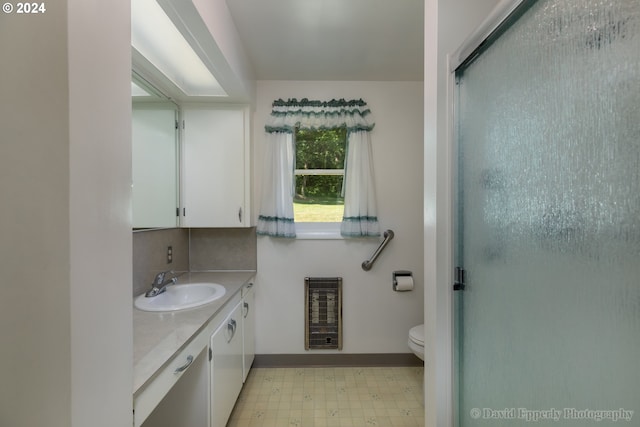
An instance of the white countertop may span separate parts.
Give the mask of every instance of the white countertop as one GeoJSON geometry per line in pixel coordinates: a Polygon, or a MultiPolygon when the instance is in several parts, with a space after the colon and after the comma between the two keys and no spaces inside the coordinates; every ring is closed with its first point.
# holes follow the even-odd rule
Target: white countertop
{"type": "Polygon", "coordinates": [[[171,312],[145,312],[133,307],[133,335],[134,343],[133,366],[133,391],[134,395],[179,351],[189,342],[191,338],[201,330],[212,317],[255,275],[255,271],[209,272],[185,273],[179,276],[177,285],[194,282],[212,282],[222,284],[226,289],[226,293],[222,298],[200,307],[171,312]]]}

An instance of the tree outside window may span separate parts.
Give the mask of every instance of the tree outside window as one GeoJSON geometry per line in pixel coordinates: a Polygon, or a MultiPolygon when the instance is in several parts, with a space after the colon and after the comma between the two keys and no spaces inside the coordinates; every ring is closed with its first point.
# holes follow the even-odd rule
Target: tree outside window
{"type": "Polygon", "coordinates": [[[294,218],[296,222],[342,222],[344,207],[344,197],[342,193],[342,187],[344,179],[344,171],[346,147],[346,127],[327,130],[303,129],[297,129],[295,135],[296,158],[295,175],[294,218]]]}

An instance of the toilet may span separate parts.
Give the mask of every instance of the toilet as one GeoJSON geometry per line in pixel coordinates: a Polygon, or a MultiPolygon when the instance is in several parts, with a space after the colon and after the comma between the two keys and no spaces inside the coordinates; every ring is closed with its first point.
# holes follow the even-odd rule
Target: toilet
{"type": "Polygon", "coordinates": [[[424,361],[424,324],[423,324],[412,327],[409,332],[408,345],[409,347],[417,357],[424,361]]]}

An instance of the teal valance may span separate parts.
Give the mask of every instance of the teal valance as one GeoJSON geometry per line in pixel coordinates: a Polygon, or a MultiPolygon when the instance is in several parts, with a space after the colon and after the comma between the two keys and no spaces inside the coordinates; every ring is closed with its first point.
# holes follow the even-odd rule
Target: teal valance
{"type": "Polygon", "coordinates": [[[265,126],[266,133],[293,133],[297,129],[326,130],[346,127],[348,133],[360,131],[371,131],[375,125],[371,116],[371,112],[363,100],[348,100],[343,99],[327,101],[310,100],[306,98],[299,101],[295,98],[286,100],[278,99],[272,103],[272,112],[265,126]]]}

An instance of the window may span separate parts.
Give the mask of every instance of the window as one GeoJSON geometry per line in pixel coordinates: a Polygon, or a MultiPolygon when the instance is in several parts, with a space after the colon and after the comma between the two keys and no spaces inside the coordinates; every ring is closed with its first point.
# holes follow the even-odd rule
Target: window
{"type": "Polygon", "coordinates": [[[293,201],[294,215],[295,222],[338,223],[342,221],[344,209],[344,201],[343,186],[345,171],[345,162],[347,131],[345,126],[337,129],[324,130],[296,129],[295,136],[295,193],[293,201]]]}
{"type": "Polygon", "coordinates": [[[265,125],[265,160],[263,172],[264,187],[256,231],[258,235],[289,238],[294,238],[303,234],[312,238],[332,238],[380,236],[377,217],[370,132],[375,125],[365,118],[371,113],[362,99],[347,101],[343,99],[327,101],[309,100],[305,98],[300,101],[294,99],[273,101],[271,114],[265,125]]]}

